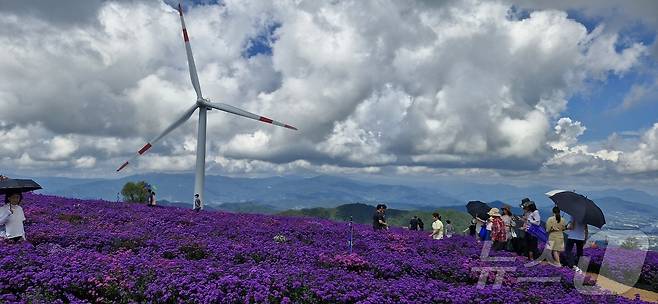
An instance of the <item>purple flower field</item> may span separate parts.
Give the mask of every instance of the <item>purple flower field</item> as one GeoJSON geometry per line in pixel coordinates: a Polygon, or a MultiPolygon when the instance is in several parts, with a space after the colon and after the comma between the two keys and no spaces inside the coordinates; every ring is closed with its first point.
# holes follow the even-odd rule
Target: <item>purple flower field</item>
{"type": "Polygon", "coordinates": [[[591,259],[589,267],[589,271],[598,273],[602,266],[604,264],[610,277],[622,282],[624,281],[624,278],[633,277],[633,274],[640,273],[636,286],[640,288],[653,291],[658,293],[658,252],[652,251],[648,251],[645,258],[640,251],[619,248],[597,249],[588,248],[584,250],[584,254],[591,259]],[[606,263],[603,262],[604,256],[607,252],[606,263]],[[640,263],[642,258],[644,258],[644,264],[640,263]]]}
{"type": "MultiPolygon", "coordinates": [[[[526,267],[521,257],[504,263],[480,260],[481,247],[469,237],[455,237],[438,241],[429,239],[427,233],[394,229],[377,234],[367,225],[355,225],[354,253],[349,254],[347,244],[347,224],[322,220],[213,212],[195,212],[186,209],[160,208],[101,201],[86,201],[39,195],[27,195],[25,203],[27,242],[16,244],[3,243],[0,247],[0,302],[63,303],[349,303],[642,303],[611,295],[599,296],[581,294],[574,287],[572,270],[545,265],[526,267]],[[483,288],[476,288],[481,274],[472,267],[509,267],[498,288],[494,288],[495,272],[489,275],[483,288]],[[559,281],[545,283],[521,281],[530,277],[553,277],[559,281]]],[[[654,282],[656,267],[649,269],[654,282]]]]}

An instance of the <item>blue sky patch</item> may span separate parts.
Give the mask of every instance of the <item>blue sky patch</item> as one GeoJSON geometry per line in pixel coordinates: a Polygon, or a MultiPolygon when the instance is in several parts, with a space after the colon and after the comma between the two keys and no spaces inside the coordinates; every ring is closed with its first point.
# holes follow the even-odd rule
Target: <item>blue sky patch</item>
{"type": "Polygon", "coordinates": [[[622,104],[635,85],[649,87],[655,82],[655,78],[651,75],[638,72],[633,72],[620,76],[611,73],[604,83],[588,83],[592,90],[585,93],[576,94],[570,99],[567,111],[563,115],[582,122],[587,127],[587,131],[581,136],[582,141],[602,140],[615,132],[631,131],[648,128],[655,122],[658,111],[658,102],[651,102],[651,97],[656,98],[655,88],[651,91],[647,91],[645,96],[634,106],[624,109],[622,104]]]}
{"type": "Polygon", "coordinates": [[[272,56],[272,44],[277,40],[273,33],[282,25],[276,22],[269,25],[265,28],[257,36],[250,38],[246,44],[242,57],[246,58],[250,58],[254,56],[261,55],[272,56]]]}

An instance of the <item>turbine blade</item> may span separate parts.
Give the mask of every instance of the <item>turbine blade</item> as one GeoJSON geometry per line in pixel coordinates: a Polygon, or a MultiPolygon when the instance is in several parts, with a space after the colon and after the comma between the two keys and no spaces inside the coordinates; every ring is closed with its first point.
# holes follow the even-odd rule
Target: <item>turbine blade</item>
{"type": "Polygon", "coordinates": [[[237,115],[249,118],[263,122],[273,124],[282,127],[294,130],[299,130],[295,127],[278,121],[273,120],[269,118],[252,113],[227,104],[219,103],[203,102],[202,104],[208,107],[216,109],[237,115]]]}
{"type": "Polygon", "coordinates": [[[202,95],[198,78],[198,76],[195,64],[189,39],[183,15],[183,10],[181,5],[179,2],[178,9],[181,23],[184,42],[186,49],[189,70],[191,81],[197,96],[197,99],[201,99],[202,95]]]}
{"type": "Polygon", "coordinates": [[[142,155],[147,152],[150,148],[158,142],[168,134],[189,119],[194,112],[198,107],[196,104],[190,108],[185,112],[173,123],[169,126],[160,134],[148,142],[139,150],[137,152],[133,157],[121,165],[116,171],[118,172],[125,168],[130,163],[134,161],[138,156],[142,155]]]}

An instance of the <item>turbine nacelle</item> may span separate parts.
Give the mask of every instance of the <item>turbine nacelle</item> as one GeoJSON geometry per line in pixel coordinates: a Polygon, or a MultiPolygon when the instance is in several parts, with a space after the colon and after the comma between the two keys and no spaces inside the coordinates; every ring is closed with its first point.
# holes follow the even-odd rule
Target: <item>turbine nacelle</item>
{"type": "Polygon", "coordinates": [[[209,100],[204,98],[200,98],[196,100],[196,104],[199,108],[204,107],[208,110],[210,110],[213,108],[210,108],[205,104],[209,102],[209,100]]]}

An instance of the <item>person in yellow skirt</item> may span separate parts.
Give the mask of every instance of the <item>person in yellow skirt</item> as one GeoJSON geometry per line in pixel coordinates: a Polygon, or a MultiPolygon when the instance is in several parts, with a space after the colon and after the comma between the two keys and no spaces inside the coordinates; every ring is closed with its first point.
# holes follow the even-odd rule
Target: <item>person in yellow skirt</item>
{"type": "Polygon", "coordinates": [[[560,210],[557,206],[552,209],[553,216],[549,217],[546,223],[546,229],[549,234],[548,239],[548,243],[546,248],[551,250],[554,261],[556,266],[561,266],[560,261],[560,253],[564,251],[565,245],[563,231],[566,230],[566,221],[561,217],[560,210]]]}

